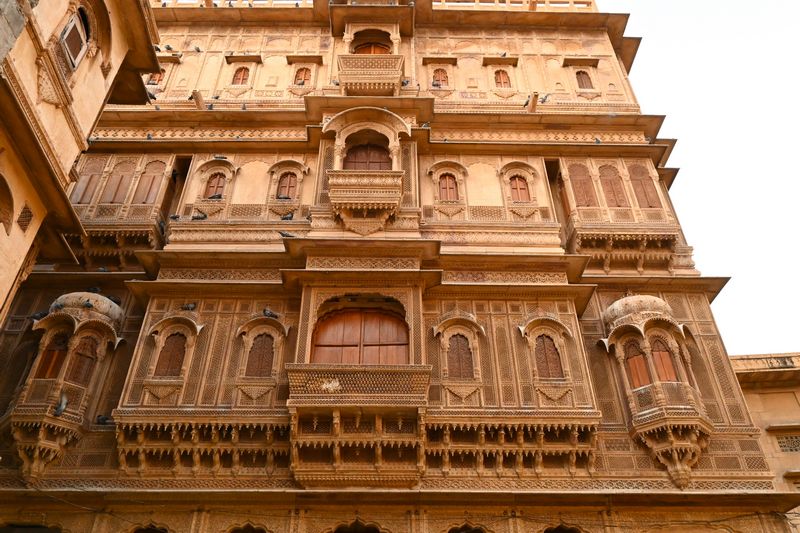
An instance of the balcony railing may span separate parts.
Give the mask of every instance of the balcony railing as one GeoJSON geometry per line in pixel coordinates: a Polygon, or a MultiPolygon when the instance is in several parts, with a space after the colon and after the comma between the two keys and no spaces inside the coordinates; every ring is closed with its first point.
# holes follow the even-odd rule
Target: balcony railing
{"type": "Polygon", "coordinates": [[[395,96],[399,94],[403,73],[404,57],[400,55],[368,55],[354,54],[352,55],[342,55],[338,57],[339,84],[346,95],[395,96]]]}
{"type": "Polygon", "coordinates": [[[328,406],[332,405],[413,407],[426,405],[431,365],[328,365],[306,364],[286,364],[290,390],[287,406],[328,406]]]}

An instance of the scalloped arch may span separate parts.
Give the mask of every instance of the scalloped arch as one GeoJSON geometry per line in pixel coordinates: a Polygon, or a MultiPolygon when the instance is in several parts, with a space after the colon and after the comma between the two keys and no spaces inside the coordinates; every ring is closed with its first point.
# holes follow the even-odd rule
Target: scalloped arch
{"type": "Polygon", "coordinates": [[[323,127],[322,133],[333,132],[338,133],[342,132],[349,126],[357,124],[382,124],[397,135],[404,132],[407,136],[411,136],[411,126],[404,121],[400,116],[388,110],[376,107],[366,106],[349,109],[341,112],[329,120],[323,127]]]}
{"type": "Polygon", "coordinates": [[[237,330],[236,335],[237,337],[248,333],[259,326],[265,325],[274,328],[284,336],[288,336],[290,327],[285,325],[277,319],[263,316],[259,316],[250,319],[240,326],[237,330]]]}
{"type": "Polygon", "coordinates": [[[569,327],[558,319],[559,318],[548,316],[542,316],[540,317],[534,317],[529,319],[523,324],[517,327],[519,330],[523,337],[528,337],[530,332],[532,330],[540,325],[549,325],[559,331],[566,334],[568,338],[574,340],[574,337],[569,327]]]}
{"type": "Polygon", "coordinates": [[[502,176],[512,173],[515,171],[522,171],[533,177],[537,177],[539,174],[535,168],[531,165],[525,162],[519,161],[513,161],[506,164],[499,169],[499,175],[502,176]]]}
{"type": "Polygon", "coordinates": [[[486,336],[485,328],[478,323],[476,317],[470,313],[462,312],[443,317],[441,321],[433,327],[433,333],[435,337],[442,334],[445,330],[454,325],[462,325],[476,332],[486,336]]]}
{"type": "Polygon", "coordinates": [[[468,169],[462,164],[458,162],[451,160],[442,160],[444,161],[439,161],[430,166],[428,171],[428,175],[433,175],[439,172],[444,170],[457,169],[465,178],[468,174],[468,169]]]}
{"type": "Polygon", "coordinates": [[[200,335],[199,334],[205,325],[195,323],[195,321],[188,317],[180,315],[169,316],[160,320],[149,329],[148,335],[158,334],[158,332],[171,325],[178,324],[186,326],[196,335],[200,335]]]}
{"type": "Polygon", "coordinates": [[[270,166],[268,170],[268,174],[272,175],[277,172],[282,172],[288,170],[294,170],[304,175],[308,173],[310,169],[308,166],[298,161],[289,159],[285,159],[277,162],[270,166]]]}

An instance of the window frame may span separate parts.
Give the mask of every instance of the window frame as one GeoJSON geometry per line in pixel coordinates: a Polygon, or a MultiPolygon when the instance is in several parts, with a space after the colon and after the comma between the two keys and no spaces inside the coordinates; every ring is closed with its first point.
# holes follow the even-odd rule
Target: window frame
{"type": "Polygon", "coordinates": [[[244,66],[237,66],[231,78],[231,86],[248,86],[249,84],[251,72],[250,71],[250,67],[244,66]],[[243,80],[239,80],[240,73],[242,73],[243,80]]]}
{"type": "Polygon", "coordinates": [[[508,90],[513,89],[513,86],[509,72],[505,69],[495,69],[494,72],[494,89],[508,90]],[[505,79],[501,78],[505,75],[505,79]]]}
{"type": "Polygon", "coordinates": [[[575,80],[576,86],[578,91],[598,91],[595,87],[594,81],[592,77],[586,68],[580,68],[575,70],[575,80]],[[587,84],[588,82],[588,86],[583,86],[587,84]]]}
{"type": "Polygon", "coordinates": [[[89,48],[90,35],[88,29],[81,17],[80,13],[77,12],[71,15],[60,35],[59,40],[66,57],[73,72],[76,71],[88,52],[89,48]],[[67,42],[67,37],[69,33],[73,29],[77,31],[81,41],[81,48],[76,55],[73,55],[67,42]]]}

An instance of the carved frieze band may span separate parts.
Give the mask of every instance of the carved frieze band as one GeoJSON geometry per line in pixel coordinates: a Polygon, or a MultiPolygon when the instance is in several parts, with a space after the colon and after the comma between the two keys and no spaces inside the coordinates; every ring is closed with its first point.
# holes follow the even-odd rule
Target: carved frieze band
{"type": "Polygon", "coordinates": [[[497,272],[474,271],[447,271],[443,273],[443,281],[446,283],[494,283],[527,285],[532,284],[568,284],[567,274],[560,272],[497,272]]]}
{"type": "Polygon", "coordinates": [[[307,261],[307,269],[334,270],[418,270],[420,266],[420,261],[415,258],[384,258],[362,257],[326,257],[310,257],[307,261]]]}
{"type": "Polygon", "coordinates": [[[152,138],[160,140],[247,140],[306,140],[305,128],[277,128],[273,129],[259,128],[236,129],[222,128],[192,128],[188,127],[160,128],[156,131],[139,128],[126,128],[98,127],[94,133],[94,137],[101,139],[120,140],[147,140],[148,133],[152,138]]]}
{"type": "Polygon", "coordinates": [[[456,129],[441,130],[437,129],[431,132],[431,140],[440,141],[446,138],[449,142],[456,141],[499,141],[522,142],[576,143],[596,143],[598,138],[602,143],[635,143],[639,144],[647,142],[644,133],[640,131],[620,132],[576,131],[524,131],[485,129],[478,130],[456,129]]]}
{"type": "Polygon", "coordinates": [[[221,280],[244,281],[248,280],[265,281],[281,281],[281,276],[278,269],[244,269],[240,270],[232,269],[180,269],[168,268],[166,269],[161,269],[158,276],[160,280],[192,280],[196,279],[209,280],[221,280]]]}

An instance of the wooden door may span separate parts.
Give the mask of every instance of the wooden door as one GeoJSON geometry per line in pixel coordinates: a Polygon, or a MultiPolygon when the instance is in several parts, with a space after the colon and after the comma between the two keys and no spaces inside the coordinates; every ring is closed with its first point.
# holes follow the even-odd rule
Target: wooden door
{"type": "Polygon", "coordinates": [[[345,310],[325,317],[316,326],[311,361],[320,364],[346,364],[379,365],[408,364],[408,331],[405,322],[399,317],[377,310],[345,310]]]}
{"type": "Polygon", "coordinates": [[[366,43],[358,46],[353,50],[355,54],[382,55],[391,53],[389,47],[383,44],[375,43],[366,43]]]}
{"type": "Polygon", "coordinates": [[[343,168],[350,170],[391,170],[392,166],[391,158],[387,149],[378,145],[367,144],[353,147],[348,152],[343,162],[343,168]]]}

